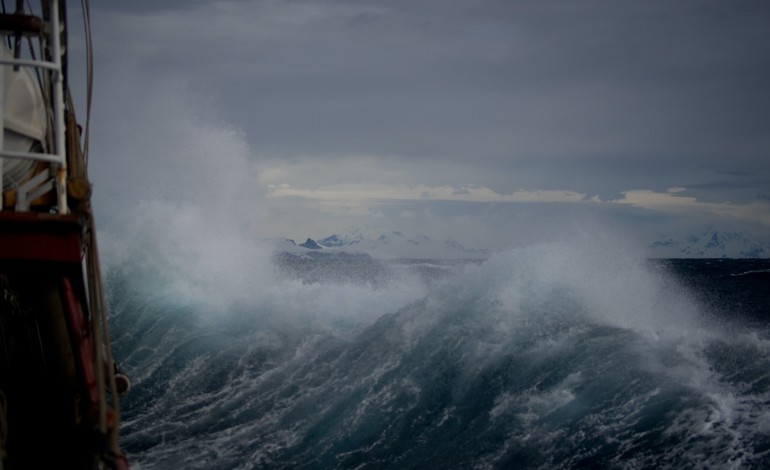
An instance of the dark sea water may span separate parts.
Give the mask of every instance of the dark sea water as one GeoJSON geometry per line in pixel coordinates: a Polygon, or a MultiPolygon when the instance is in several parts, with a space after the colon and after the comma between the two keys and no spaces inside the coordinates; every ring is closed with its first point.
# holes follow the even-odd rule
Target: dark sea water
{"type": "Polygon", "coordinates": [[[770,468],[770,260],[650,260],[554,244],[500,252],[485,262],[326,260],[286,264],[261,251],[215,254],[222,264],[199,259],[177,267],[151,252],[114,261],[106,272],[115,355],[135,383],[123,406],[122,442],[134,469],[362,468],[481,468],[770,468]]]}

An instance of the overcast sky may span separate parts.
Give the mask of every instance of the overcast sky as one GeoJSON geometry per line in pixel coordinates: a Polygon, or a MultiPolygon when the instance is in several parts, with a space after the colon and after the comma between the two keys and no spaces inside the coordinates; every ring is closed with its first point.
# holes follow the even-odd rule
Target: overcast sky
{"type": "MultiPolygon", "coordinates": [[[[93,1],[91,15],[96,64],[91,166],[100,207],[142,196],[194,198],[202,194],[222,207],[240,207],[263,236],[319,237],[351,229],[391,229],[436,236],[442,233],[469,244],[513,244],[557,231],[564,220],[596,220],[650,237],[707,224],[735,228],[761,236],[770,235],[770,3],[765,0],[488,0],[396,0],[154,1],[93,1]]],[[[75,35],[71,48],[75,57],[82,49],[75,35]]]]}

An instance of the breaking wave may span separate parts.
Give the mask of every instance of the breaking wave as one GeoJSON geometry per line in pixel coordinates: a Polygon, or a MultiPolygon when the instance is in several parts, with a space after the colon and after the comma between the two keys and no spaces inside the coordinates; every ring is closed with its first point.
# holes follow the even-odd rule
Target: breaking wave
{"type": "MultiPolygon", "coordinates": [[[[645,467],[760,468],[767,464],[770,445],[769,382],[770,346],[766,330],[745,329],[695,301],[667,270],[617,253],[600,252],[585,245],[550,244],[500,253],[483,263],[456,267],[454,275],[429,284],[397,267],[380,282],[306,282],[286,275],[267,253],[248,251],[232,265],[193,260],[194,269],[181,269],[160,282],[143,275],[141,257],[128,260],[108,271],[116,354],[136,383],[125,403],[124,445],[139,468],[384,468],[520,468],[645,467]]],[[[209,254],[219,259],[221,246],[209,254]]]]}
{"type": "Polygon", "coordinates": [[[135,384],[123,403],[122,441],[134,468],[246,469],[257,468],[767,468],[770,464],[770,344],[766,320],[755,314],[747,324],[739,306],[703,301],[667,267],[633,255],[602,233],[498,253],[483,263],[446,265],[436,261],[357,266],[343,262],[321,266],[323,275],[312,279],[287,270],[253,234],[261,195],[255,186],[248,148],[228,127],[199,121],[175,91],[177,81],[154,87],[135,85],[130,101],[117,92],[114,104],[128,124],[94,131],[110,145],[96,141],[92,153],[109,156],[101,170],[95,159],[100,232],[115,355],[135,384]],[[146,109],[162,109],[159,118],[146,109]]]}

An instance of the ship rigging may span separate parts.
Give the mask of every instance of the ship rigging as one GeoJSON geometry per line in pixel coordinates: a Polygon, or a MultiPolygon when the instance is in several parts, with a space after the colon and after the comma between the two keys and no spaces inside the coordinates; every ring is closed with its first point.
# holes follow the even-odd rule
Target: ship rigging
{"type": "Polygon", "coordinates": [[[120,418],[119,393],[129,388],[127,378],[118,372],[112,355],[87,169],[91,87],[91,49],[88,1],[82,1],[87,69],[87,118],[84,128],[78,125],[68,81],[68,26],[65,0],[42,0],[36,9],[23,0],[17,0],[11,12],[3,1],[0,28],[4,43],[0,47],[0,128],[0,179],[2,183],[2,204],[0,208],[0,469],[31,468],[128,468],[127,459],[118,444],[120,418]]]}

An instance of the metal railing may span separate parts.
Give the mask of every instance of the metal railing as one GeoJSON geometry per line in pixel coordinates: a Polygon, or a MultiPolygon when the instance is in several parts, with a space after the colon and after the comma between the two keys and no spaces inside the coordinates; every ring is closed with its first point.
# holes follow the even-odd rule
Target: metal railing
{"type": "MultiPolygon", "coordinates": [[[[30,67],[39,69],[48,74],[52,90],[51,107],[53,112],[52,127],[53,131],[52,142],[47,153],[16,151],[6,149],[4,143],[5,117],[5,71],[0,71],[0,124],[0,183],[4,177],[4,159],[26,159],[50,163],[53,171],[43,171],[17,186],[15,211],[28,211],[30,202],[53,189],[56,189],[56,209],[59,214],[67,214],[69,210],[67,204],[67,160],[66,149],[63,70],[62,69],[61,25],[58,0],[50,0],[50,20],[43,24],[41,37],[50,48],[50,60],[43,60],[0,57],[0,64],[18,67],[30,67]]],[[[3,31],[3,36],[14,35],[13,31],[3,31]]],[[[41,45],[41,57],[44,49],[41,45]]]]}

